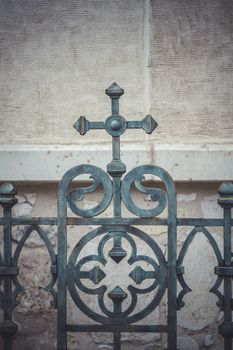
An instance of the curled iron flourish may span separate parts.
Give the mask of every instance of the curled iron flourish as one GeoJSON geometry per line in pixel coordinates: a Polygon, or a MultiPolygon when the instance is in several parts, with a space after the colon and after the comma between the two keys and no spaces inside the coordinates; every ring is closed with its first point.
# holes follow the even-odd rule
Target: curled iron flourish
{"type": "Polygon", "coordinates": [[[111,201],[113,193],[112,188],[112,183],[110,178],[106,172],[99,168],[94,166],[88,165],[82,165],[75,168],[75,172],[73,178],[80,175],[86,174],[90,174],[89,178],[93,180],[93,182],[90,186],[83,188],[78,188],[71,191],[68,195],[68,202],[71,210],[77,215],[84,217],[92,217],[98,215],[104,211],[109,205],[111,201]],[[88,209],[83,209],[77,206],[77,202],[79,202],[84,198],[85,194],[92,193],[96,191],[101,185],[103,188],[103,197],[101,201],[94,208],[88,209]]]}
{"type": "Polygon", "coordinates": [[[157,216],[164,211],[167,202],[166,195],[161,189],[157,188],[151,188],[143,186],[142,182],[145,178],[144,174],[148,174],[157,176],[163,180],[163,169],[156,166],[146,165],[148,166],[140,166],[135,168],[126,175],[122,183],[121,192],[122,199],[127,209],[136,215],[145,218],[149,218],[157,216]],[[150,195],[151,200],[158,203],[155,207],[151,209],[143,209],[136,206],[131,196],[131,188],[134,183],[136,188],[139,192],[144,193],[150,195]]]}

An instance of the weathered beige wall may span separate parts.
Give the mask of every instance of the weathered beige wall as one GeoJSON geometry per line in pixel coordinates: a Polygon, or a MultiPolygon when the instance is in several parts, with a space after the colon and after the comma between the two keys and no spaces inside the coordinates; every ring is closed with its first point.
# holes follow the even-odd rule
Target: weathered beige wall
{"type": "MultiPolygon", "coordinates": [[[[127,98],[123,104],[125,113],[134,118],[139,118],[139,112],[144,111],[144,89],[143,66],[144,62],[143,31],[144,1],[88,1],[84,0],[72,1],[40,1],[1,1],[1,45],[2,49],[1,58],[1,96],[1,142],[42,143],[77,143],[81,140],[72,126],[79,115],[86,115],[94,119],[104,119],[110,114],[109,99],[103,95],[105,90],[115,79],[127,92],[127,98]]],[[[95,140],[99,137],[103,137],[103,133],[92,133],[89,141],[95,140]]]]}
{"type": "Polygon", "coordinates": [[[191,140],[196,138],[200,140],[208,137],[217,138],[228,138],[232,141],[233,117],[232,113],[233,101],[232,97],[233,85],[232,79],[233,65],[233,32],[232,28],[233,12],[233,3],[229,1],[216,0],[206,1],[197,0],[193,1],[167,0],[152,1],[152,18],[153,22],[151,60],[152,90],[152,111],[157,117],[160,125],[159,134],[172,136],[172,138],[181,140],[187,138],[191,140]]]}
{"type": "Polygon", "coordinates": [[[159,133],[165,137],[169,135],[173,140],[180,141],[184,139],[199,140],[211,139],[215,142],[217,138],[228,139],[232,143],[233,114],[232,116],[233,101],[232,97],[233,87],[232,75],[233,71],[233,30],[232,26],[233,18],[233,2],[226,0],[213,0],[207,1],[193,0],[157,0],[152,2],[151,64],[151,73],[152,81],[151,98],[152,102],[151,106],[152,114],[156,114],[160,126],[159,133]]]}
{"type": "MultiPolygon", "coordinates": [[[[93,143],[110,141],[110,137],[103,132],[91,132],[83,138],[71,127],[79,115],[84,115],[93,120],[104,120],[110,113],[109,99],[104,94],[105,88],[115,81],[125,89],[125,94],[121,99],[121,113],[129,119],[140,119],[150,111],[159,123],[159,127],[151,138],[140,131],[135,132],[129,131],[123,137],[123,141],[131,141],[130,147],[138,143],[137,149],[150,148],[152,163],[159,158],[154,150],[156,143],[201,143],[200,149],[193,155],[184,156],[188,162],[175,162],[168,166],[175,175],[180,174],[189,169],[193,161],[198,168],[198,153],[203,159],[202,144],[207,143],[216,143],[216,153],[220,144],[226,158],[231,153],[233,128],[232,103],[233,46],[232,42],[233,2],[225,0],[188,1],[184,0],[128,0],[97,0],[53,1],[0,0],[0,138],[1,148],[5,149],[5,144],[11,144],[9,151],[13,173],[17,172],[13,161],[21,168],[34,153],[27,148],[23,155],[25,162],[17,158],[18,144],[60,144],[52,161],[60,179],[59,162],[64,163],[67,158],[62,144],[93,143]],[[142,148],[140,142],[145,142],[142,148]]],[[[194,292],[186,297],[186,308],[179,313],[179,337],[180,350],[196,350],[200,349],[223,350],[223,343],[217,332],[217,326],[222,320],[222,314],[217,310],[215,297],[207,292],[215,279],[213,269],[216,263],[209,245],[204,238],[195,239],[187,257],[186,268],[190,275],[189,282],[194,292]]],[[[22,283],[28,285],[26,294],[22,295],[14,316],[19,326],[19,332],[15,344],[15,350],[55,350],[55,312],[49,304],[50,298],[41,290],[48,279],[49,265],[46,250],[35,235],[24,249],[20,262],[22,283]]],[[[216,203],[217,184],[185,183],[177,185],[180,217],[196,216],[221,217],[222,213],[216,203]]],[[[14,210],[14,215],[56,216],[56,184],[18,184],[20,204],[14,210]]],[[[165,341],[164,336],[124,335],[123,349],[149,350],[154,348],[163,349],[165,341]]],[[[70,349],[108,349],[112,342],[108,336],[90,334],[69,339],[70,349]]],[[[43,179],[54,180],[54,175],[48,176],[49,171],[42,154],[38,165],[33,166],[37,173],[43,167],[43,179]]],[[[166,250],[166,233],[152,230],[148,233],[166,250]]],[[[29,179],[36,180],[28,165],[24,171],[19,171],[21,180],[29,179]]],[[[221,179],[213,176],[215,169],[214,165],[203,168],[205,182],[211,170],[211,180],[221,179]]],[[[156,321],[165,317],[165,300],[154,315],[156,321]]],[[[56,249],[56,230],[50,227],[46,230],[56,249]]],[[[178,249],[189,230],[181,229],[178,235],[178,249]]],[[[221,246],[222,233],[213,229],[214,236],[221,246]]],[[[22,231],[16,229],[13,236],[16,241],[21,237],[22,231]]],[[[174,152],[167,149],[166,157],[173,159],[174,152]]],[[[2,172],[7,166],[7,156],[5,156],[4,169],[0,169],[0,182],[2,172]]],[[[76,309],[70,308],[71,316],[75,317],[76,309]]],[[[124,152],[124,161],[133,164],[132,159],[127,159],[124,152]]],[[[137,162],[146,162],[142,156],[137,162]]],[[[194,175],[185,173],[184,178],[194,175]]],[[[93,154],[91,160],[98,161],[93,154]]],[[[83,152],[77,162],[84,157],[83,152]]],[[[225,176],[229,179],[230,171],[225,176]]]]}
{"type": "MultiPolygon", "coordinates": [[[[232,101],[233,85],[232,81],[233,63],[232,27],[233,5],[231,1],[215,0],[200,1],[172,0],[87,1],[83,0],[71,1],[58,0],[54,1],[16,1],[0,0],[1,57],[0,68],[1,72],[0,93],[0,143],[61,143],[93,142],[108,137],[103,133],[93,132],[84,138],[79,138],[72,126],[78,115],[85,115],[94,120],[102,120],[110,114],[109,99],[103,95],[105,88],[115,81],[125,89],[126,93],[122,100],[122,114],[130,118],[141,118],[145,113],[152,112],[161,124],[154,138],[164,141],[211,141],[218,139],[232,141],[232,101]]],[[[140,133],[128,132],[124,139],[133,140],[140,135],[141,141],[146,137],[140,133]]]]}

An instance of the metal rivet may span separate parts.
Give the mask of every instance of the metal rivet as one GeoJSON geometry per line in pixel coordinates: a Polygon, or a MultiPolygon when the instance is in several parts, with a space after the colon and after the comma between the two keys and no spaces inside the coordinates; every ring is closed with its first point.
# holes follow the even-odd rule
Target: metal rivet
{"type": "Polygon", "coordinates": [[[121,124],[119,120],[114,119],[111,123],[111,128],[114,130],[119,130],[121,128],[121,124]]]}

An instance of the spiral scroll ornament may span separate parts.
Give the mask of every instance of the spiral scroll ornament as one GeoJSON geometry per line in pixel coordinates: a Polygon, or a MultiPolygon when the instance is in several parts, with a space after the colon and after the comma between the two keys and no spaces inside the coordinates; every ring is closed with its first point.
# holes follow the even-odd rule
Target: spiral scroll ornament
{"type": "Polygon", "coordinates": [[[98,215],[104,211],[109,205],[112,199],[113,192],[112,189],[112,182],[108,174],[101,169],[95,166],[89,165],[82,165],[75,168],[74,177],[86,174],[90,174],[89,178],[93,180],[93,182],[90,186],[83,188],[78,188],[69,192],[68,195],[68,202],[71,210],[77,215],[84,217],[92,217],[98,215]],[[103,187],[103,196],[101,201],[94,208],[88,209],[83,209],[78,206],[78,202],[82,201],[86,194],[95,192],[99,188],[103,187]]]}
{"type": "Polygon", "coordinates": [[[146,166],[140,166],[135,168],[128,173],[125,177],[123,181],[121,189],[121,193],[122,199],[127,209],[131,212],[137,216],[144,218],[151,218],[157,216],[164,211],[167,202],[166,195],[161,189],[157,188],[150,188],[143,185],[141,181],[145,179],[145,175],[148,174],[157,176],[163,180],[163,169],[156,166],[148,165],[146,166]],[[144,209],[137,207],[132,198],[131,193],[132,188],[133,184],[139,192],[144,193],[150,195],[151,200],[158,203],[155,207],[151,209],[144,209]]]}

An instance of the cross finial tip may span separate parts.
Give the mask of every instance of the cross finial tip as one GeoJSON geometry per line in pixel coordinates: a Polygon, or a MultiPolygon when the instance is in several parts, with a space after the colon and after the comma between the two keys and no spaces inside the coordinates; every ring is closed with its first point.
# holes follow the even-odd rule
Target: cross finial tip
{"type": "Polygon", "coordinates": [[[84,116],[80,116],[80,118],[75,122],[73,126],[81,135],[85,135],[86,133],[90,128],[89,122],[84,116]]]}
{"type": "Polygon", "coordinates": [[[148,134],[150,134],[155,130],[158,125],[154,118],[150,115],[147,115],[142,121],[142,129],[144,129],[144,131],[148,134]]]}
{"type": "Polygon", "coordinates": [[[124,94],[124,89],[121,88],[117,83],[113,82],[106,90],[107,91],[105,91],[107,95],[111,98],[118,98],[122,95],[124,94]]]}

